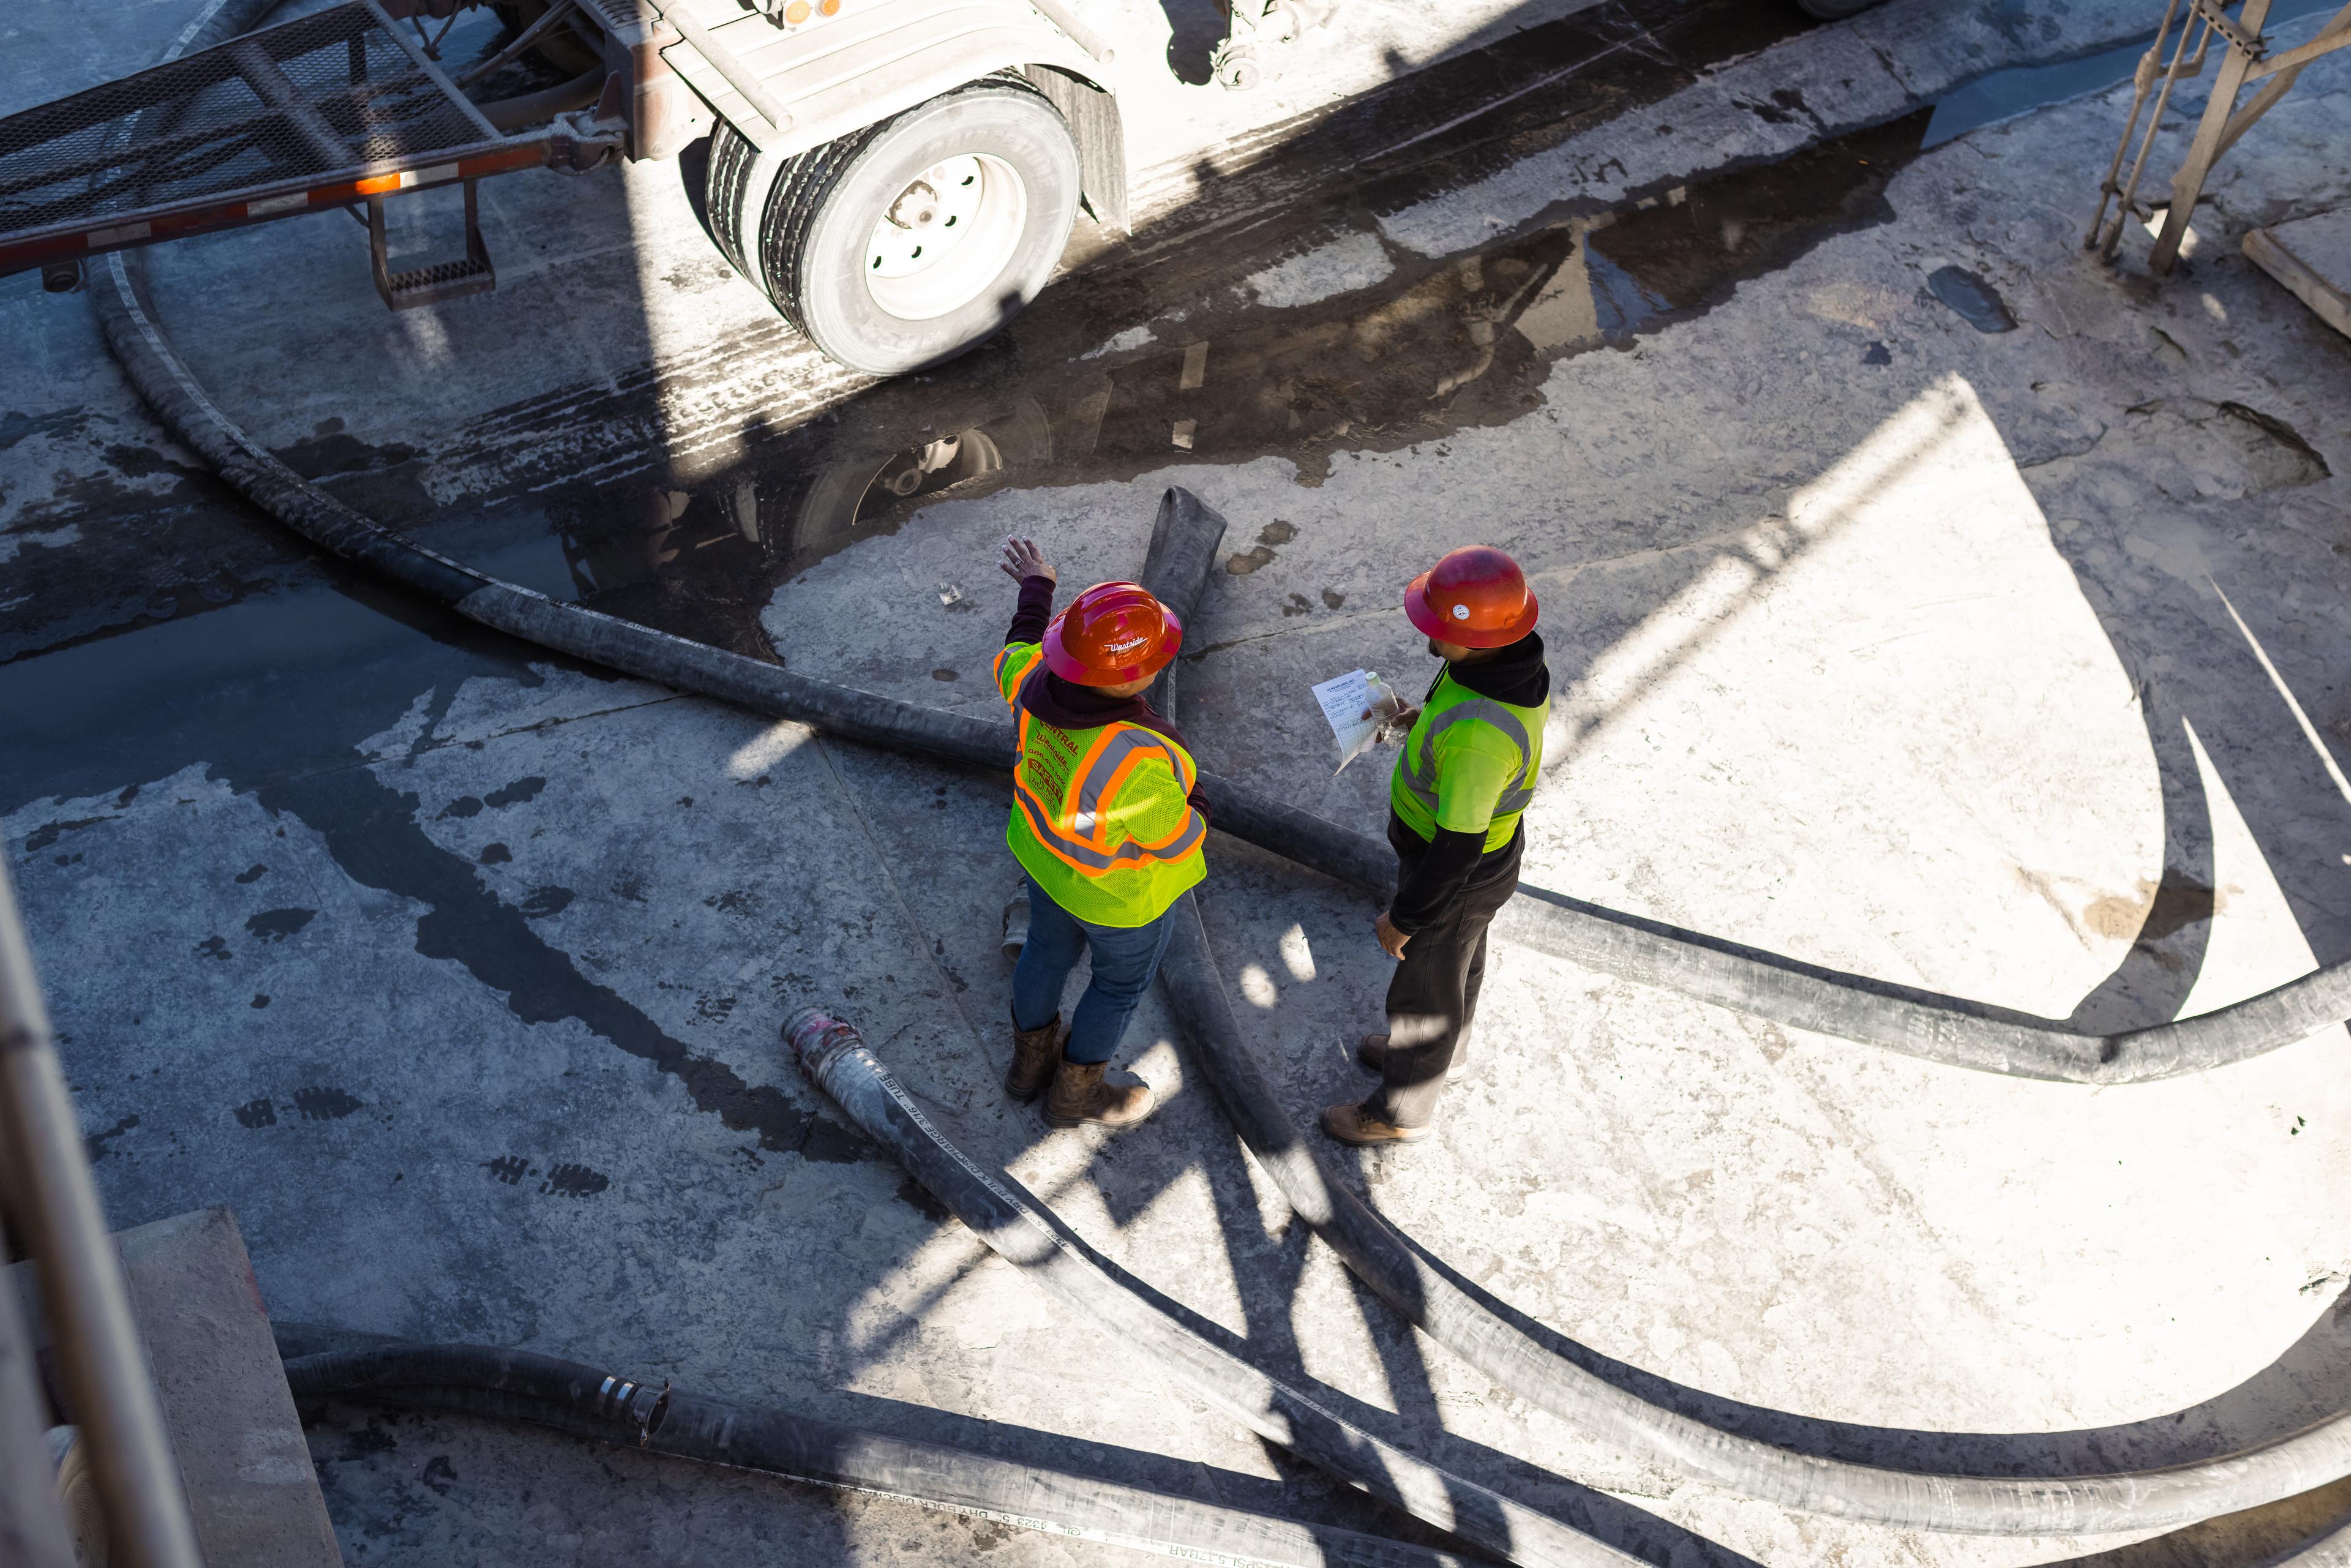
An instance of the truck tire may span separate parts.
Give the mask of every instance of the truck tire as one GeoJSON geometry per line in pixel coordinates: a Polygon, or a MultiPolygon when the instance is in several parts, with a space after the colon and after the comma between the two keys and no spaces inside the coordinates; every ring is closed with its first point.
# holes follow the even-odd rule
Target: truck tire
{"type": "MultiPolygon", "coordinates": [[[[745,262],[757,234],[756,275],[786,319],[831,358],[855,371],[890,376],[936,364],[970,349],[999,329],[1045,286],[1064,247],[1081,199],[1078,150],[1067,123],[1044,96],[1019,78],[994,75],[788,160],[778,171],[757,226],[738,217],[745,262]]],[[[756,158],[744,169],[740,152],[729,152],[727,182],[740,189],[733,211],[745,216],[762,194],[756,158]]],[[[711,182],[720,182],[721,148],[713,146],[711,182]]]]}
{"type": "Polygon", "coordinates": [[[765,291],[764,280],[747,246],[747,237],[754,242],[778,171],[786,161],[767,157],[731,125],[721,120],[713,132],[705,178],[705,211],[710,233],[723,257],[737,273],[749,278],[765,291]]]}

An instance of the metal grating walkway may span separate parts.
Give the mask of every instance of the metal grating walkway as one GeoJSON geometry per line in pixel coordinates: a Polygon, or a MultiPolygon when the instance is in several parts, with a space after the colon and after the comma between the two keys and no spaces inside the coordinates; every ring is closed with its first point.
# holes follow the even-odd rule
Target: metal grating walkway
{"type": "Polygon", "coordinates": [[[243,37],[175,61],[0,120],[0,244],[60,229],[86,230],[270,187],[310,187],[328,176],[413,165],[423,159],[505,140],[370,0],[359,0],[243,37]]]}

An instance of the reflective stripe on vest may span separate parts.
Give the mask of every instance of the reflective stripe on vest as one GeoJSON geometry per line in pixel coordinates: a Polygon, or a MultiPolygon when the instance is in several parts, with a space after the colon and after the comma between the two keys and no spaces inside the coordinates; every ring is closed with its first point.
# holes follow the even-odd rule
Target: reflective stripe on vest
{"type": "Polygon", "coordinates": [[[999,694],[1017,715],[1019,707],[1019,689],[1023,679],[1041,661],[1042,646],[1031,645],[1026,657],[1018,668],[1011,672],[1014,677],[1013,685],[1008,688],[1005,682],[1008,664],[1013,659],[1015,648],[1009,645],[998,652],[992,663],[991,672],[998,685],[999,694]]]}
{"type": "MultiPolygon", "coordinates": [[[[1183,824],[1166,840],[1150,844],[1131,837],[1113,850],[1109,845],[1104,803],[1113,801],[1133,768],[1153,755],[1165,758],[1181,792],[1188,794],[1196,779],[1181,749],[1153,731],[1125,722],[1109,725],[1072,771],[1066,799],[1058,810],[1040,799],[1029,787],[1026,767],[1030,726],[1036,720],[1014,697],[1020,759],[1014,771],[1015,800],[1034,838],[1045,849],[1085,875],[1095,876],[1150,861],[1178,862],[1198,848],[1206,834],[1199,814],[1186,810],[1183,824]]],[[[1022,688],[1043,674],[1041,664],[1021,682],[1022,688]]]]}
{"type": "Polygon", "coordinates": [[[1529,736],[1519,716],[1504,706],[1482,697],[1471,697],[1446,708],[1426,726],[1416,748],[1407,748],[1396,774],[1405,789],[1434,815],[1438,808],[1434,746],[1438,737],[1456,724],[1474,720],[1492,727],[1516,746],[1521,760],[1516,786],[1504,790],[1493,808],[1493,816],[1500,817],[1525,810],[1534,798],[1533,781],[1529,776],[1532,753],[1529,736]]]}

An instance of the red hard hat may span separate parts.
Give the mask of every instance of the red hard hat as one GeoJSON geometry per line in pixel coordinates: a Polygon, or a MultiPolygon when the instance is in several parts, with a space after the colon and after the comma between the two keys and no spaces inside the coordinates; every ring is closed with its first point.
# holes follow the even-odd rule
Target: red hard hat
{"type": "Polygon", "coordinates": [[[1433,639],[1469,648],[1500,648],[1520,640],[1536,627],[1539,606],[1520,568],[1506,552],[1491,547],[1471,545],[1447,552],[1431,570],[1412,580],[1405,593],[1405,611],[1414,625],[1433,639]]]}
{"type": "Polygon", "coordinates": [[[1113,686],[1155,674],[1176,656],[1184,632],[1180,621],[1144,589],[1134,582],[1112,581],[1087,588],[1050,623],[1041,644],[1049,669],[1063,678],[1086,686],[1113,686]]]}

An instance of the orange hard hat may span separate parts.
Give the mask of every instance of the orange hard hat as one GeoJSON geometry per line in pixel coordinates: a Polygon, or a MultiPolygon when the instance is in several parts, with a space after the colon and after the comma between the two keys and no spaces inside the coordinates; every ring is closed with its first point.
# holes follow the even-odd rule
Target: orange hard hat
{"type": "Polygon", "coordinates": [[[1499,648],[1517,642],[1535,629],[1539,606],[1520,568],[1506,552],[1489,546],[1469,546],[1448,551],[1432,569],[1410,581],[1405,592],[1405,610],[1413,625],[1433,639],[1469,648],[1499,648]]]}
{"type": "Polygon", "coordinates": [[[1113,581],[1088,587],[1050,623],[1043,639],[1044,658],[1052,673],[1081,685],[1114,686],[1155,674],[1176,656],[1184,632],[1180,621],[1146,590],[1133,582],[1113,581]]]}

